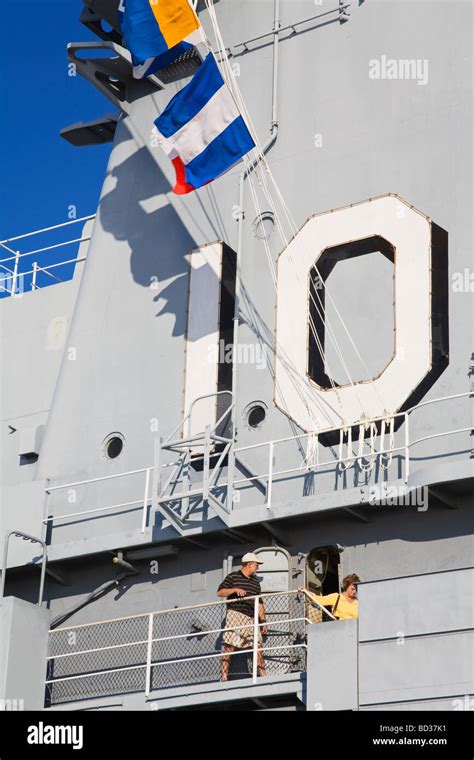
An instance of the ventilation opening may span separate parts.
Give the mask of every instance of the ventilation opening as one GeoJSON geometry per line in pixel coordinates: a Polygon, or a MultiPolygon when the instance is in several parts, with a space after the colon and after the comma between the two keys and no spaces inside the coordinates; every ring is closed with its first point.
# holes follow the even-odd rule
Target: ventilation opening
{"type": "Polygon", "coordinates": [[[104,444],[104,453],[107,459],[114,459],[118,457],[122,451],[124,443],[124,439],[122,435],[118,433],[113,433],[105,439],[104,444]]]}
{"type": "Polygon", "coordinates": [[[246,416],[246,420],[249,427],[254,429],[260,427],[264,421],[266,417],[266,407],[262,404],[253,404],[247,409],[246,416]]]}

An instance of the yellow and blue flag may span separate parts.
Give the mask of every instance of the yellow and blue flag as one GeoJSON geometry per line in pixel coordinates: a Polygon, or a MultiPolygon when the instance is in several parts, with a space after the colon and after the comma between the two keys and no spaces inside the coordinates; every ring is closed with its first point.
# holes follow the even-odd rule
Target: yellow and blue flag
{"type": "Polygon", "coordinates": [[[204,41],[204,34],[198,18],[188,0],[120,0],[118,14],[125,42],[132,56],[135,78],[141,78],[169,65],[184,52],[200,42],[204,41]]]}

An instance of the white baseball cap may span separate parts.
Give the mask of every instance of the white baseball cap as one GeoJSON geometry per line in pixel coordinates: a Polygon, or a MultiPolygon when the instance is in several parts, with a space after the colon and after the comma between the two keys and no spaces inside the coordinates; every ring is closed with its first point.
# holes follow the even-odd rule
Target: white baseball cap
{"type": "Polygon", "coordinates": [[[259,564],[263,564],[263,562],[262,561],[258,559],[257,555],[254,553],[251,552],[244,554],[241,560],[242,564],[244,563],[251,562],[255,562],[259,564]]]}

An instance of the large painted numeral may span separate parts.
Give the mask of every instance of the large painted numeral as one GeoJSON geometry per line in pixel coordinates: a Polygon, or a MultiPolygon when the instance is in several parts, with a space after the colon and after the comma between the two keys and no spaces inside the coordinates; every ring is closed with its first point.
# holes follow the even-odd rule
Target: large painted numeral
{"type": "MultiPolygon", "coordinates": [[[[374,418],[395,413],[417,403],[448,364],[448,300],[447,233],[433,223],[431,219],[393,193],[315,216],[307,221],[279,258],[276,333],[275,404],[305,430],[310,431],[355,424],[364,416],[374,418]],[[327,250],[351,241],[362,244],[371,239],[382,240],[388,251],[393,251],[394,270],[395,336],[392,358],[377,377],[361,382],[333,387],[317,382],[318,377],[308,360],[308,285],[321,257],[327,250]]],[[[337,292],[332,295],[337,303],[337,292]]],[[[354,256],[358,249],[354,244],[354,256]]]]}

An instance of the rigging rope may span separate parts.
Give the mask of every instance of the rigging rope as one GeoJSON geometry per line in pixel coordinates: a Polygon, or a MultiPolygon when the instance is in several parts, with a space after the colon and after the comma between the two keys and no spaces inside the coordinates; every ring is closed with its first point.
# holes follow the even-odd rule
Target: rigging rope
{"type": "MultiPolygon", "coordinates": [[[[261,216],[261,210],[252,176],[254,170],[259,185],[273,213],[277,229],[283,245],[288,246],[290,239],[298,233],[298,228],[265,157],[259,138],[230,64],[227,52],[217,19],[213,0],[205,0],[217,48],[221,55],[220,65],[224,80],[231,91],[252,135],[255,145],[256,158],[245,157],[244,161],[247,173],[253,203],[259,217],[261,216]],[[292,235],[285,235],[283,224],[265,175],[268,175],[285,220],[292,235]]],[[[315,291],[321,308],[316,303],[310,286],[310,297],[334,347],[338,358],[347,376],[363,415],[364,407],[340,347],[319,293],[315,291]]],[[[325,282],[325,292],[339,321],[365,371],[369,376],[369,371],[325,282]]],[[[336,391],[336,385],[333,380],[325,352],[316,330],[313,319],[310,314],[309,326],[322,360],[327,369],[332,389],[336,391]]],[[[273,284],[276,290],[277,280],[273,258],[265,234],[263,242],[273,284]]],[[[375,384],[371,384],[381,404],[383,400],[375,384]]],[[[324,282],[318,267],[314,264],[314,268],[321,282],[324,282]]],[[[295,266],[296,279],[300,283],[298,273],[295,266]]],[[[290,380],[296,389],[296,384],[294,378],[290,380]]],[[[293,261],[291,254],[289,260],[293,261]]]]}

